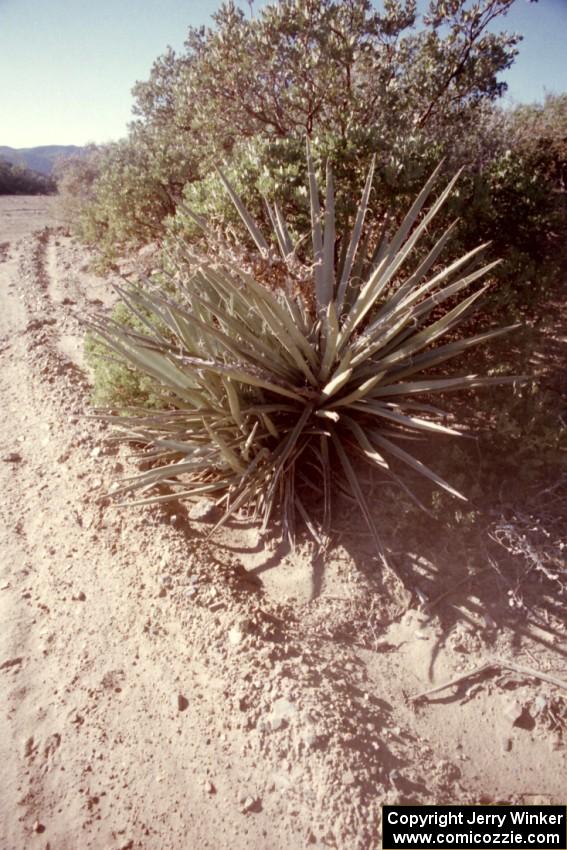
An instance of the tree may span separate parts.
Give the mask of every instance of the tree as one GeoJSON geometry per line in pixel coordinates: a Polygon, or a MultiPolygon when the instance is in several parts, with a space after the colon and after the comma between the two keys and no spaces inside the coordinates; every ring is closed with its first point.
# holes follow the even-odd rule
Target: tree
{"type": "MultiPolygon", "coordinates": [[[[255,212],[261,212],[258,188],[269,193],[283,188],[287,195],[283,202],[300,211],[302,199],[289,195],[302,184],[304,136],[311,136],[316,160],[333,157],[339,197],[347,214],[360,187],[370,156],[377,153],[376,186],[389,205],[403,206],[433,162],[450,149],[461,159],[463,145],[484,105],[498,97],[506,86],[497,77],[515,57],[520,36],[487,32],[488,24],[505,14],[515,0],[431,0],[426,15],[418,17],[415,0],[385,0],[379,10],[368,0],[281,0],[263,8],[256,17],[248,17],[231,2],[224,3],[213,17],[213,27],[190,28],[180,57],[170,49],[154,63],[149,79],[134,86],[134,120],[128,141],[113,148],[107,160],[108,179],[100,180],[101,209],[112,201],[115,215],[119,184],[125,197],[119,215],[130,221],[125,231],[142,234],[141,220],[148,222],[146,237],[163,233],[163,219],[172,211],[162,192],[167,192],[175,208],[185,183],[195,184],[208,177],[215,165],[227,159],[246,169],[248,181],[247,201],[255,212]]],[[[231,214],[225,204],[219,214],[231,214]]]]}
{"type": "Polygon", "coordinates": [[[331,133],[346,141],[356,129],[369,128],[383,141],[431,126],[459,122],[481,101],[498,97],[505,87],[497,75],[510,66],[516,54],[519,36],[487,32],[488,24],[508,11],[514,0],[431,0],[427,14],[418,19],[415,0],[385,0],[380,12],[367,0],[285,0],[264,7],[257,18],[249,18],[231,2],[223,4],[214,18],[215,28],[189,28],[185,54],[176,59],[171,50],[155,63],[149,81],[135,86],[135,112],[142,124],[171,125],[206,147],[229,152],[235,143],[261,135],[270,138],[331,133]]]}
{"type": "MultiPolygon", "coordinates": [[[[327,158],[334,163],[338,227],[345,227],[358,199],[370,159],[376,156],[371,211],[375,222],[388,212],[393,220],[405,209],[434,166],[445,155],[449,172],[464,164],[467,170],[446,217],[460,215],[465,219],[455,251],[500,233],[497,251],[519,248],[513,274],[525,267],[526,245],[533,245],[533,263],[541,260],[542,234],[551,221],[546,196],[548,175],[533,192],[520,177],[527,152],[518,130],[526,121],[525,116],[508,121],[495,106],[505,87],[499,76],[513,62],[520,40],[519,35],[492,32],[494,22],[503,18],[516,0],[431,0],[424,15],[418,15],[415,0],[383,0],[379,7],[366,0],[280,0],[262,8],[257,16],[248,16],[232,2],[225,2],[213,17],[213,26],[189,29],[184,50],[178,57],[170,48],[154,64],[149,79],[134,86],[135,116],[128,139],[107,148],[86,215],[92,230],[108,249],[162,239],[172,230],[194,239],[199,231],[179,206],[180,199],[218,225],[232,225],[241,240],[248,238],[213,169],[223,164],[255,217],[266,222],[262,196],[277,197],[290,222],[301,232],[310,217],[305,190],[304,137],[309,136],[320,178],[327,158]],[[505,218],[515,212],[508,239],[501,238],[505,218]],[[531,242],[530,227],[538,231],[531,242]]],[[[540,156],[535,172],[545,170],[540,156]]]]}

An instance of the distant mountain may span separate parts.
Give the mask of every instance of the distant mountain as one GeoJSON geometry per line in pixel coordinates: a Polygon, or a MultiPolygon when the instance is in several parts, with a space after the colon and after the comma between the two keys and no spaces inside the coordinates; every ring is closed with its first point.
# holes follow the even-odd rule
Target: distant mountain
{"type": "Polygon", "coordinates": [[[54,164],[60,157],[65,156],[81,154],[86,148],[72,145],[64,146],[56,145],[17,149],[6,146],[0,146],[0,160],[3,159],[8,162],[23,166],[37,172],[47,175],[52,175],[54,164]]]}

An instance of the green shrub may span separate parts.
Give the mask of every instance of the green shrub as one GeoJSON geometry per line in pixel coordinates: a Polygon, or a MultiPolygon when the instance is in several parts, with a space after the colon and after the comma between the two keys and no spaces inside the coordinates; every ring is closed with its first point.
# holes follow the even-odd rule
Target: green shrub
{"type": "Polygon", "coordinates": [[[327,168],[325,202],[322,214],[314,167],[308,151],[312,257],[293,241],[278,205],[268,208],[279,250],[278,257],[224,175],[219,174],[257,249],[255,256],[236,242],[224,240],[199,216],[189,211],[210,245],[209,257],[195,257],[183,246],[193,271],[170,276],[174,296],[148,281],[121,295],[146,326],[144,331],[101,319],[94,327],[100,341],[143,376],[151,378],[163,405],[160,411],[137,410],[116,420],[124,439],[145,443],[157,465],[123,484],[120,493],[140,491],[139,503],[208,494],[226,507],[222,523],[243,506],[262,518],[264,527],[278,511],[283,534],[292,541],[297,517],[321,544],[330,532],[332,496],[337,487],[353,494],[380,548],[379,535],[356,471],[357,457],[399,483],[398,467],[408,466],[458,499],[466,498],[411,453],[412,439],[431,434],[460,435],[447,421],[447,415],[430,401],[434,395],[516,380],[502,375],[483,377],[468,373],[449,378],[440,368],[480,344],[512,329],[493,329],[459,340],[453,333],[478,305],[487,287],[475,287],[495,266],[494,262],[477,268],[483,245],[443,268],[438,261],[454,225],[439,238],[425,257],[416,258],[416,247],[453,190],[455,178],[424,213],[424,208],[440,169],[435,170],[392,238],[379,238],[365,223],[373,174],[371,167],[352,230],[337,233],[332,174],[327,168]],[[147,491],[166,482],[172,493],[147,496],[147,491]],[[321,496],[314,504],[313,491],[321,496]]]}
{"type": "MultiPolygon", "coordinates": [[[[94,386],[91,401],[97,407],[111,408],[117,412],[123,412],[132,407],[139,406],[146,408],[159,408],[163,402],[163,395],[158,392],[154,381],[149,377],[138,370],[134,369],[111,353],[106,345],[92,333],[87,333],[85,341],[85,354],[86,362],[92,373],[94,386]]],[[[109,320],[118,327],[141,333],[146,327],[141,319],[134,314],[125,303],[120,302],[115,307],[109,320]]]]}

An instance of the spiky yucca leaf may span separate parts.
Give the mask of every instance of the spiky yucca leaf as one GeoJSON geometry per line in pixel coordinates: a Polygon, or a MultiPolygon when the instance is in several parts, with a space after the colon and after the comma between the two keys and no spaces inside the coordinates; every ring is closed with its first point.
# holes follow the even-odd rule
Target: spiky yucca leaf
{"type": "Polygon", "coordinates": [[[145,444],[157,466],[128,480],[118,490],[135,504],[209,494],[226,508],[219,525],[245,506],[266,525],[278,511],[283,533],[293,541],[296,515],[301,517],[317,541],[329,539],[333,480],[351,491],[380,547],[374,521],[355,471],[356,456],[400,483],[390,460],[407,465],[459,499],[464,497],[395,441],[419,434],[459,434],[443,422],[444,412],[426,401],[432,395],[518,380],[510,377],[436,376],[427,372],[517,325],[442,343],[479,303],[485,288],[467,292],[494,264],[471,270],[484,245],[440,270],[437,262],[454,224],[440,237],[424,258],[411,263],[418,243],[451,191],[456,177],[425,210],[440,170],[434,172],[396,232],[375,241],[365,225],[374,164],[370,170],[352,232],[336,236],[332,177],[329,167],[323,212],[309,148],[307,158],[312,227],[313,265],[302,262],[279,207],[267,205],[281,257],[277,256],[225,176],[221,177],[259,251],[257,260],[236,261],[233,250],[196,217],[213,246],[210,257],[194,257],[186,245],[178,246],[191,262],[191,274],[170,275],[174,298],[148,280],[120,294],[143,320],[148,332],[135,331],[103,318],[94,321],[95,332],[116,355],[157,382],[166,401],[163,412],[139,411],[113,419],[123,438],[145,444]],[[156,495],[155,487],[167,483],[171,493],[156,495]],[[306,493],[320,492],[319,507],[306,493]],[[438,307],[448,301],[451,307],[441,316],[438,307]],[[281,283],[274,288],[265,284],[267,279],[281,283]]]}

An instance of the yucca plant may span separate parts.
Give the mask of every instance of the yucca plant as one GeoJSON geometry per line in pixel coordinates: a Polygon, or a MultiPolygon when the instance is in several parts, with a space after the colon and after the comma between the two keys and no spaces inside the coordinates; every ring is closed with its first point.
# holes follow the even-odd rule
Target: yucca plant
{"type": "Polygon", "coordinates": [[[322,546],[330,537],[332,496],[337,487],[354,496],[384,558],[373,515],[358,478],[358,458],[400,484],[397,467],[407,465],[460,500],[465,497],[407,450],[407,439],[419,435],[460,433],[446,424],[446,413],[430,403],[432,395],[516,380],[510,377],[447,376],[427,373],[482,343],[511,331],[516,325],[457,339],[454,331],[478,305],[487,287],[474,287],[497,263],[477,266],[484,244],[443,268],[438,261],[456,223],[416,259],[418,241],[429,234],[432,221],[452,191],[458,174],[426,209],[441,166],[434,171],[394,235],[377,238],[366,222],[374,164],[370,168],[352,231],[346,235],[336,235],[332,173],[327,165],[324,211],[321,207],[313,163],[308,147],[307,158],[313,256],[310,265],[292,239],[279,205],[267,205],[279,253],[266,239],[223,174],[222,179],[258,251],[252,259],[210,231],[203,219],[186,210],[208,237],[212,248],[207,257],[196,255],[181,240],[178,247],[189,263],[190,273],[169,273],[170,286],[146,280],[119,293],[147,329],[141,332],[101,317],[93,322],[95,332],[120,359],[154,379],[163,400],[162,411],[133,410],[113,419],[120,437],[144,446],[144,457],[152,461],[145,470],[123,482],[116,493],[132,504],[207,496],[225,508],[219,526],[243,508],[267,526],[271,519],[279,522],[281,533],[293,542],[298,517],[322,546]]]}

